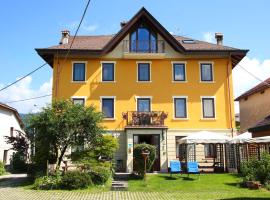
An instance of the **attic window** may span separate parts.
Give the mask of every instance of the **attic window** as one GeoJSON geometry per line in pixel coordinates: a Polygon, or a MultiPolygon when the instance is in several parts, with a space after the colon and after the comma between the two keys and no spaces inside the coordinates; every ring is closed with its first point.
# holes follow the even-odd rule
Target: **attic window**
{"type": "Polygon", "coordinates": [[[248,97],[245,97],[244,100],[247,101],[248,99],[248,97]]]}
{"type": "Polygon", "coordinates": [[[182,40],[183,43],[188,44],[194,44],[196,42],[194,40],[190,39],[189,39],[182,40]]]}
{"type": "Polygon", "coordinates": [[[262,94],[265,92],[265,91],[264,90],[259,93],[262,94]]]}

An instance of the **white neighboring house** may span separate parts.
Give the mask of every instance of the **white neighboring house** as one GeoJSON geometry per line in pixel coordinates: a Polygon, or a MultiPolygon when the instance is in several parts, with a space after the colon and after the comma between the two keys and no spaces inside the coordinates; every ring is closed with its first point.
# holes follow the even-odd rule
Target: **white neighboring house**
{"type": "Polygon", "coordinates": [[[9,164],[10,162],[11,157],[14,151],[9,149],[13,146],[6,144],[6,139],[3,137],[12,135],[14,136],[18,135],[21,133],[25,134],[24,133],[23,128],[24,126],[19,114],[16,109],[5,104],[1,103],[0,104],[0,161],[4,162],[5,164],[9,164]]]}

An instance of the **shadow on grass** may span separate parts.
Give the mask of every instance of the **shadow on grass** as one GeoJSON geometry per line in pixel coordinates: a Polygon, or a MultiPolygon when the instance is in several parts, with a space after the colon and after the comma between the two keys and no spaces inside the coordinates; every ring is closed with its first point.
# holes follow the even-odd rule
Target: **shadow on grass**
{"type": "Polygon", "coordinates": [[[27,186],[33,184],[33,180],[27,177],[18,177],[14,178],[2,178],[0,181],[0,188],[9,188],[20,187],[27,186]]]}

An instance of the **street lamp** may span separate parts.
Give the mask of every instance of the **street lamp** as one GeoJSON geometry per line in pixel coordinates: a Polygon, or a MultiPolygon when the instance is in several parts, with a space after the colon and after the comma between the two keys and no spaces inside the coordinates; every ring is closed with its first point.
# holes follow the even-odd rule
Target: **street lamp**
{"type": "Polygon", "coordinates": [[[143,149],[141,154],[144,159],[144,177],[143,178],[145,182],[146,180],[146,161],[150,153],[148,149],[143,149]]]}

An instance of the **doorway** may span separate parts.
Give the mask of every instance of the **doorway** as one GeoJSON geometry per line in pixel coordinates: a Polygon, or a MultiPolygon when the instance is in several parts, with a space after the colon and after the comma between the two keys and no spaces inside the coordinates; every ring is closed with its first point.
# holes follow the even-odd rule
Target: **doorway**
{"type": "MultiPolygon", "coordinates": [[[[136,144],[140,144],[144,143],[152,145],[156,147],[156,158],[153,165],[152,169],[150,170],[151,172],[156,171],[160,171],[160,135],[158,134],[154,134],[150,135],[146,134],[139,134],[137,135],[133,135],[133,148],[136,144]]],[[[133,159],[133,163],[134,169],[132,170],[136,171],[136,166],[133,159]]]]}

